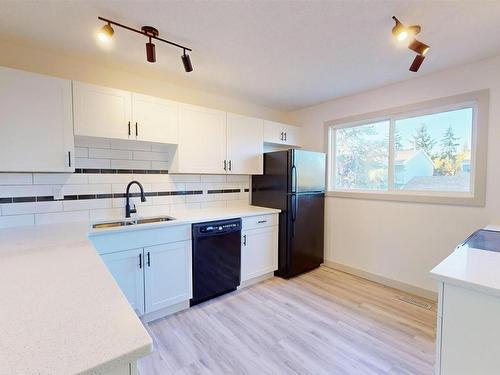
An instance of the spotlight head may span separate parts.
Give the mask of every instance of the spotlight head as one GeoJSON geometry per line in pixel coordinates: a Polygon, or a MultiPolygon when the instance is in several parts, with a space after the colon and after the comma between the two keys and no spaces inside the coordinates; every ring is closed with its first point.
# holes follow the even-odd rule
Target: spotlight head
{"type": "Polygon", "coordinates": [[[193,71],[193,68],[189,55],[187,55],[185,49],[184,52],[182,56],[181,57],[184,67],[184,68],[186,72],[190,72],[193,71]]]}
{"type": "Polygon", "coordinates": [[[408,48],[414,51],[419,55],[423,56],[427,53],[430,48],[430,46],[426,45],[427,44],[421,42],[416,39],[415,39],[409,44],[408,48]]]}
{"type": "Polygon", "coordinates": [[[417,72],[422,64],[425,58],[425,56],[421,55],[416,55],[416,56],[409,69],[409,70],[413,72],[417,72]]]}
{"type": "Polygon", "coordinates": [[[103,42],[107,43],[110,42],[112,37],[114,33],[114,31],[110,24],[108,23],[101,28],[97,36],[100,41],[103,42]]]}
{"type": "Polygon", "coordinates": [[[151,38],[147,44],[146,42],[146,49],[147,61],[151,63],[157,62],[156,61],[155,45],[151,42],[151,38]]]}
{"type": "Polygon", "coordinates": [[[394,16],[392,18],[395,22],[395,26],[393,27],[392,32],[393,36],[399,41],[403,41],[408,38],[408,31],[404,25],[394,16]]]}

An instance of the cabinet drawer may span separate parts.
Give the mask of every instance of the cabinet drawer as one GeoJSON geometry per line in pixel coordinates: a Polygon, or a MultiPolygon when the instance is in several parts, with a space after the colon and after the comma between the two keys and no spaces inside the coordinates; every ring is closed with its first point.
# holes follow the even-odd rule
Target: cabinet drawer
{"type": "Polygon", "coordinates": [[[174,242],[191,240],[191,229],[190,225],[174,225],[172,226],[146,229],[138,229],[113,233],[91,234],[89,238],[97,250],[100,255],[104,254],[131,249],[170,243],[174,242]]]}
{"type": "Polygon", "coordinates": [[[267,214],[263,215],[247,217],[242,218],[242,229],[245,230],[263,227],[274,226],[278,225],[278,214],[267,214]]]}

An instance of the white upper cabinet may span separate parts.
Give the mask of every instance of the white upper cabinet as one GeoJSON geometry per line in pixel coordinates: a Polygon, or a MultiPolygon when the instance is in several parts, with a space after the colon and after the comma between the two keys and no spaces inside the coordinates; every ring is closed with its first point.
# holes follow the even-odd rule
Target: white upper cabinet
{"type": "Polygon", "coordinates": [[[132,95],[130,92],[78,82],[73,82],[74,120],[74,125],[75,135],[122,139],[135,139],[135,130],[133,125],[131,116],[132,110],[132,95]]]}
{"type": "Polygon", "coordinates": [[[12,171],[25,172],[74,172],[74,152],[71,86],[72,81],[2,67],[0,71],[0,172],[12,171]]]}
{"type": "Polygon", "coordinates": [[[227,172],[234,174],[263,174],[263,154],[264,132],[264,120],[230,113],[227,113],[227,172]]]}
{"type": "Polygon", "coordinates": [[[205,173],[222,174],[226,173],[224,166],[226,159],[226,112],[195,106],[184,104],[179,104],[179,143],[177,155],[177,170],[174,172],[183,173],[205,173]]]}
{"type": "Polygon", "coordinates": [[[296,126],[289,125],[273,121],[264,120],[264,141],[268,143],[285,145],[294,146],[300,146],[300,128],[296,126]]]}
{"type": "Polygon", "coordinates": [[[178,103],[154,97],[133,93],[132,98],[133,136],[138,140],[153,142],[166,143],[174,144],[178,143],[178,103]]]}

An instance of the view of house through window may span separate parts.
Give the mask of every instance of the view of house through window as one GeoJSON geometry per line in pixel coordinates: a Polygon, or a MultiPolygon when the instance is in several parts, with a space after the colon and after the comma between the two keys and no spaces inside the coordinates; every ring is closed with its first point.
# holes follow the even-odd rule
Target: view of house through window
{"type": "Polygon", "coordinates": [[[467,192],[471,192],[471,152],[473,125],[473,107],[458,109],[410,117],[394,116],[383,121],[364,123],[360,125],[334,127],[333,132],[334,172],[333,176],[334,188],[338,190],[364,190],[385,191],[389,190],[467,192]]]}

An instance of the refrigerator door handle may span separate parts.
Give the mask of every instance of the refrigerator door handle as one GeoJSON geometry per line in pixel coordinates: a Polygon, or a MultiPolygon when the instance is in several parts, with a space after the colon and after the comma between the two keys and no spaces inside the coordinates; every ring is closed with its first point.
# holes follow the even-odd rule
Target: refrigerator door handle
{"type": "Polygon", "coordinates": [[[295,223],[297,216],[297,206],[298,202],[297,201],[297,197],[294,193],[292,196],[292,226],[291,237],[293,238],[295,234],[295,223]]]}
{"type": "Polygon", "coordinates": [[[292,193],[297,193],[297,186],[298,182],[297,169],[295,165],[293,165],[292,168],[292,193]]]}

